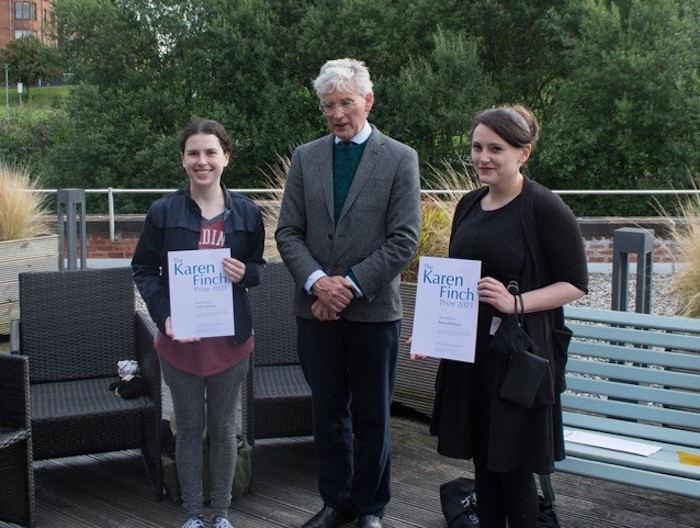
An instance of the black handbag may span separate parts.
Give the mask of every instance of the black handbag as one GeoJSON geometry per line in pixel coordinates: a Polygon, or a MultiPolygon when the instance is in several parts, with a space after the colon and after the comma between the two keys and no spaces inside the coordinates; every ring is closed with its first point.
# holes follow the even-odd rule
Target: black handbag
{"type": "MultiPolygon", "coordinates": [[[[507,371],[499,390],[501,398],[526,408],[532,408],[535,404],[539,392],[549,368],[549,360],[531,352],[534,348],[534,344],[523,328],[524,316],[524,306],[517,282],[511,281],[508,285],[508,291],[514,295],[515,301],[515,315],[504,318],[494,336],[490,346],[500,352],[509,353],[510,357],[507,371]],[[520,310],[518,310],[518,298],[520,302],[520,310]]],[[[546,400],[537,404],[552,404],[546,400]]]]}
{"type": "Polygon", "coordinates": [[[532,408],[539,390],[549,366],[549,360],[524,350],[520,352],[512,353],[506,374],[499,390],[499,395],[504,399],[526,408],[532,408]]]}
{"type": "Polygon", "coordinates": [[[478,528],[479,524],[476,503],[475,485],[474,480],[461,477],[454,480],[444,483],[440,485],[440,497],[441,507],[449,528],[478,528]]]}

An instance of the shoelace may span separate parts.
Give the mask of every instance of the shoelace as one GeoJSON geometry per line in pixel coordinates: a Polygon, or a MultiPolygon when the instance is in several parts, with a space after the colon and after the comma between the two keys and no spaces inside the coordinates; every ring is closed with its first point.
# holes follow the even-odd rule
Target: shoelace
{"type": "Polygon", "coordinates": [[[181,528],[205,528],[203,522],[201,518],[189,518],[181,528]]]}
{"type": "Polygon", "coordinates": [[[233,525],[226,518],[222,517],[217,517],[212,520],[212,528],[233,528],[233,525]]]}

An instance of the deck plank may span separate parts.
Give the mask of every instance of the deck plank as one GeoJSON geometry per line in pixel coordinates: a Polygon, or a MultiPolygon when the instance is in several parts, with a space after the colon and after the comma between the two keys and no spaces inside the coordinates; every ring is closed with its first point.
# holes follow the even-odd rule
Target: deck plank
{"type": "MultiPolygon", "coordinates": [[[[142,458],[136,450],[123,452],[35,462],[37,528],[85,528],[97,526],[109,528],[148,528],[179,527],[183,520],[183,510],[169,499],[158,503],[153,500],[153,490],[142,458]]],[[[642,526],[646,528],[700,528],[700,500],[558,473],[552,478],[557,494],[556,512],[563,528],[628,528],[642,526]]],[[[257,445],[255,492],[233,502],[231,518],[238,528],[293,528],[301,526],[320,506],[314,474],[313,444],[309,438],[261,441],[257,445]]],[[[439,484],[460,476],[473,477],[472,463],[442,457],[435,452],[436,439],[428,434],[428,424],[414,417],[394,416],[392,427],[394,449],[392,478],[393,500],[388,506],[384,524],[386,528],[445,528],[439,504],[439,484]]],[[[15,526],[0,522],[0,527],[15,526]]]]}

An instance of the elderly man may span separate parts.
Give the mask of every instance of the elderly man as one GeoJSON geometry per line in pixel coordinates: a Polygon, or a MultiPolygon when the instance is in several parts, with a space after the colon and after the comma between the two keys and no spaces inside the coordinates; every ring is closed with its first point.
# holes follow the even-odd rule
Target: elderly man
{"type": "Polygon", "coordinates": [[[390,496],[390,405],[394,386],[402,306],[399,293],[399,274],[416,253],[420,227],[420,190],[417,152],[385,135],[367,121],[374,99],[369,72],[363,63],[352,58],[325,62],[313,84],[331,134],[295,149],[286,183],[276,235],[279,252],[298,285],[294,307],[297,318],[299,358],[312,391],[318,484],[323,506],[302,528],[332,528],[357,518],[357,528],[379,528],[390,496]]]}

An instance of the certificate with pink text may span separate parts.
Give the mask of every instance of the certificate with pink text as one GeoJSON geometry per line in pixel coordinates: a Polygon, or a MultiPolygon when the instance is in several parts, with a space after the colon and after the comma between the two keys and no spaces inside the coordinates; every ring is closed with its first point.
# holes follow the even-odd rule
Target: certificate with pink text
{"type": "Polygon", "coordinates": [[[419,262],[415,308],[411,347],[411,354],[415,354],[467,362],[474,362],[479,301],[477,288],[481,273],[481,261],[473,260],[421,256],[419,262]]]}

